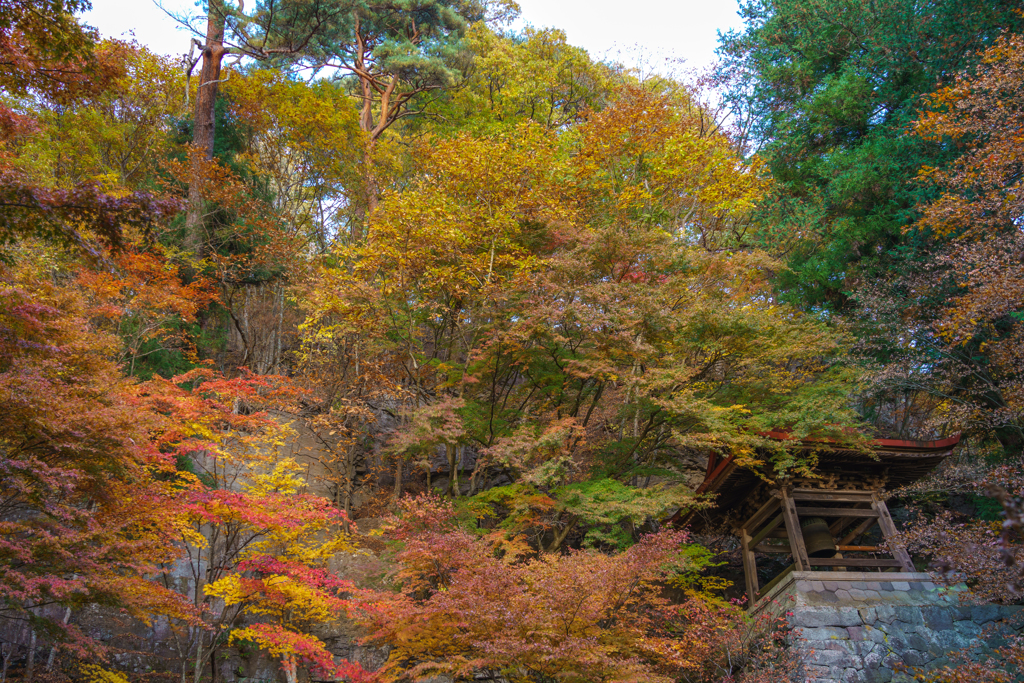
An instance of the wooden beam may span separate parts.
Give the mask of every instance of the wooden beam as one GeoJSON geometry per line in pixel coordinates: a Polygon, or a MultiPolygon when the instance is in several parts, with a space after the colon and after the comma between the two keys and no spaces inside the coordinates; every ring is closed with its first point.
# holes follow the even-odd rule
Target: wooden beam
{"type": "Polygon", "coordinates": [[[837,545],[837,550],[844,552],[884,552],[882,549],[876,546],[840,545],[837,545]]]}
{"type": "Polygon", "coordinates": [[[865,532],[877,522],[877,519],[869,518],[862,521],[853,531],[849,533],[839,541],[839,545],[845,545],[850,543],[865,532]]]}
{"type": "Polygon", "coordinates": [[[752,549],[756,552],[774,554],[791,554],[791,545],[771,545],[759,544],[752,549]]]}
{"type": "Polygon", "coordinates": [[[756,512],[748,520],[742,524],[742,527],[752,533],[757,530],[768,517],[779,508],[780,504],[779,499],[773,496],[756,512]]]}
{"type": "Polygon", "coordinates": [[[803,571],[809,567],[807,552],[804,543],[797,510],[795,503],[784,487],[781,491],[781,503],[783,511],[785,524],[793,551],[793,558],[796,571],[803,571]]]}
{"type": "Polygon", "coordinates": [[[829,530],[833,537],[838,536],[842,529],[853,521],[852,518],[845,517],[841,517],[829,524],[829,530]]]}
{"type": "Polygon", "coordinates": [[[810,558],[810,566],[836,567],[902,567],[901,561],[897,559],[881,558],[874,559],[870,558],[810,558]]]}
{"type": "Polygon", "coordinates": [[[750,540],[750,546],[752,547],[757,545],[783,522],[783,515],[781,513],[772,520],[758,533],[750,540]]]}
{"type": "Polygon", "coordinates": [[[808,489],[793,489],[792,498],[797,501],[813,501],[850,502],[857,502],[870,503],[872,499],[873,491],[857,492],[844,491],[842,492],[831,492],[808,489]]]}
{"type": "MultiPolygon", "coordinates": [[[[844,528],[855,521],[860,518],[846,517],[840,517],[830,524],[830,531],[834,537],[838,537],[844,528]]],[[[870,501],[865,503],[863,502],[855,504],[854,509],[865,507],[870,507],[870,501]]]]}
{"type": "Polygon", "coordinates": [[[710,452],[708,459],[706,475],[706,479],[709,479],[712,473],[717,465],[718,455],[714,452],[710,452]]]}
{"type": "Polygon", "coordinates": [[[845,508],[805,507],[796,508],[796,513],[807,516],[832,517],[851,517],[860,518],[869,517],[874,518],[879,517],[880,513],[876,509],[865,510],[861,509],[845,508]]]}
{"type": "Polygon", "coordinates": [[[765,585],[759,592],[758,599],[765,596],[769,592],[796,568],[794,564],[789,564],[784,570],[765,585]]]}
{"type": "Polygon", "coordinates": [[[758,586],[756,563],[749,534],[745,528],[741,530],[741,540],[742,556],[748,599],[751,604],[756,601],[759,587],[758,586]]]}
{"type": "MultiPolygon", "coordinates": [[[[887,540],[895,540],[897,531],[886,506],[884,502],[880,497],[876,495],[872,504],[872,506],[878,514],[878,523],[882,531],[883,537],[887,540]]],[[[916,570],[908,553],[903,547],[898,546],[893,548],[892,554],[903,568],[905,571],[912,572],[916,570]]]]}

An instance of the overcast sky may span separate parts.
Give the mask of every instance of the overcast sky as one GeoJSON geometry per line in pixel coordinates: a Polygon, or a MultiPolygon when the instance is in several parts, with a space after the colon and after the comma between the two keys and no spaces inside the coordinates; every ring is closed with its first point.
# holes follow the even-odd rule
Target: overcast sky
{"type": "MultiPolygon", "coordinates": [[[[718,31],[739,26],[736,0],[519,0],[523,21],[538,27],[554,26],[565,30],[571,43],[584,47],[597,59],[609,58],[636,65],[637,55],[643,55],[649,69],[668,60],[684,59],[686,67],[700,67],[712,60],[718,31]]],[[[93,0],[93,9],[85,15],[86,21],[99,29],[105,37],[126,37],[130,34],[156,52],[164,54],[180,54],[188,51],[189,36],[149,0],[93,0]]],[[[193,0],[163,0],[164,6],[175,11],[198,11],[193,0]]]]}

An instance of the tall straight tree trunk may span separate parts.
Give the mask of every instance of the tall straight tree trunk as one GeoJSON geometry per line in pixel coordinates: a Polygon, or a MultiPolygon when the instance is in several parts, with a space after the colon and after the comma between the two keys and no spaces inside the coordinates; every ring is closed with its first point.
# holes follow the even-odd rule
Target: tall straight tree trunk
{"type": "Polygon", "coordinates": [[[388,119],[389,101],[399,80],[393,77],[381,95],[380,108],[377,122],[374,121],[374,104],[377,92],[371,79],[368,75],[367,59],[370,54],[370,50],[362,35],[360,18],[357,12],[355,16],[355,37],[356,41],[355,70],[359,75],[362,100],[359,122],[360,128],[365,135],[363,155],[363,171],[365,187],[365,204],[364,213],[353,222],[350,234],[353,243],[359,243],[364,237],[363,229],[368,223],[369,217],[376,211],[379,201],[379,186],[375,171],[374,154],[377,140],[390,123],[388,119]]]}
{"type": "Polygon", "coordinates": [[[450,473],[447,494],[453,497],[459,495],[458,466],[459,468],[458,457],[458,450],[456,446],[452,444],[445,444],[446,452],[448,460],[450,473]]]}
{"type": "Polygon", "coordinates": [[[22,680],[26,683],[32,683],[34,675],[35,655],[37,640],[37,636],[36,632],[33,628],[30,632],[30,634],[26,665],[22,680]]]}
{"type": "Polygon", "coordinates": [[[7,673],[10,661],[15,649],[14,643],[6,642],[0,645],[0,657],[2,657],[2,671],[0,671],[0,683],[6,683],[7,673]]]}
{"type": "Polygon", "coordinates": [[[226,52],[223,42],[224,34],[223,8],[221,0],[209,0],[206,40],[202,51],[202,65],[196,99],[194,115],[193,148],[186,220],[186,249],[201,257],[204,240],[203,229],[203,203],[200,189],[205,163],[213,159],[215,131],[215,110],[223,58],[226,52]]]}
{"type": "MultiPolygon", "coordinates": [[[[55,660],[58,647],[54,644],[50,650],[46,665],[46,671],[49,672],[52,670],[55,660]]],[[[63,623],[65,626],[69,623],[72,612],[71,607],[66,607],[63,619],[63,623]]]]}
{"type": "Polygon", "coordinates": [[[297,668],[297,662],[294,656],[288,655],[282,658],[282,668],[286,678],[287,683],[298,683],[297,668]]]}
{"type": "Polygon", "coordinates": [[[344,469],[344,485],[343,508],[346,515],[345,521],[343,527],[346,533],[350,533],[350,521],[352,517],[352,507],[354,495],[354,482],[356,475],[356,452],[357,444],[354,442],[346,451],[343,465],[344,469]]]}
{"type": "Polygon", "coordinates": [[[204,643],[205,639],[205,634],[200,632],[197,643],[195,661],[194,660],[193,683],[200,683],[205,661],[204,657],[205,653],[204,643]]]}
{"type": "MultiPolygon", "coordinates": [[[[379,189],[374,166],[374,152],[377,140],[372,136],[372,131],[367,131],[367,138],[364,144],[363,169],[365,188],[365,213],[356,221],[352,224],[351,233],[352,244],[360,243],[364,237],[364,230],[368,223],[369,217],[376,211],[379,201],[379,189]]],[[[361,123],[365,120],[361,118],[361,123]]]]}
{"type": "Polygon", "coordinates": [[[400,454],[396,459],[395,482],[393,494],[394,499],[397,500],[400,498],[403,486],[403,459],[400,454]]]}

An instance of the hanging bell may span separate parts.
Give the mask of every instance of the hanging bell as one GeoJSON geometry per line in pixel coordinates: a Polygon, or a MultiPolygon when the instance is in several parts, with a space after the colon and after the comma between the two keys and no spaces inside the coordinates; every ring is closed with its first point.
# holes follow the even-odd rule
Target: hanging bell
{"type": "Polygon", "coordinates": [[[837,553],[837,549],[827,523],[823,518],[808,518],[801,521],[801,528],[805,547],[809,558],[833,558],[837,553]]]}

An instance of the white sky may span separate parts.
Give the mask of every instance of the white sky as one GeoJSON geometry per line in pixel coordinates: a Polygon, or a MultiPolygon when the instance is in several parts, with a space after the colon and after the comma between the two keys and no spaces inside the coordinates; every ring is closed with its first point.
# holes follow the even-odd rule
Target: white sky
{"type": "MultiPolygon", "coordinates": [[[[553,26],[565,30],[571,43],[586,48],[595,59],[609,58],[636,66],[639,56],[646,70],[666,70],[658,66],[669,60],[684,59],[686,67],[698,68],[711,62],[717,41],[717,31],[740,26],[736,0],[519,0],[523,21],[538,27],[553,26]]],[[[164,54],[180,54],[188,51],[189,33],[176,28],[175,23],[150,0],[93,0],[93,9],[85,15],[86,22],[97,27],[105,37],[127,37],[132,34],[140,42],[156,52],[164,54]]],[[[194,0],[162,0],[165,6],[174,11],[198,12],[194,0]]]]}

